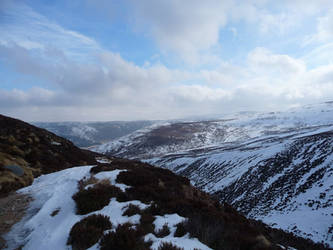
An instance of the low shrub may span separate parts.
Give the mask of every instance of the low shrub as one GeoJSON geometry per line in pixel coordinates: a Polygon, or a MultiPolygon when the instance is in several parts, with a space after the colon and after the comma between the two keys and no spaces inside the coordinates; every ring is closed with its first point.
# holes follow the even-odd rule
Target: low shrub
{"type": "Polygon", "coordinates": [[[181,222],[176,225],[176,230],[174,234],[174,237],[183,237],[187,232],[185,226],[185,222],[181,222]]]}
{"type": "Polygon", "coordinates": [[[134,229],[132,224],[128,223],[124,223],[126,224],[118,225],[115,232],[110,232],[103,236],[100,243],[101,248],[99,249],[104,250],[150,250],[150,245],[151,247],[152,242],[145,242],[141,234],[138,230],[134,229]]]}
{"type": "MultiPolygon", "coordinates": [[[[167,170],[156,168],[144,163],[120,159],[114,159],[111,165],[96,167],[95,171],[106,171],[106,169],[128,169],[118,174],[116,182],[131,186],[125,193],[119,193],[117,197],[118,201],[139,200],[142,202],[151,204],[147,209],[140,211],[134,207],[127,209],[123,214],[129,216],[139,213],[141,216],[140,223],[135,229],[128,227],[124,229],[119,229],[119,236],[111,233],[104,240],[112,245],[116,238],[126,239],[126,236],[121,236],[121,232],[125,230],[134,231],[133,235],[129,237],[129,241],[135,242],[136,240],[149,233],[154,233],[154,215],[160,215],[176,213],[189,219],[178,225],[175,233],[175,237],[182,237],[188,232],[191,237],[197,238],[203,243],[216,250],[223,249],[236,250],[249,249],[275,249],[276,244],[280,244],[292,246],[298,249],[326,249],[320,247],[319,244],[310,244],[303,239],[295,240],[295,236],[289,235],[283,232],[278,232],[272,229],[267,229],[259,224],[248,220],[227,204],[222,205],[205,193],[192,187],[186,178],[180,177],[167,170]]],[[[131,245],[124,240],[119,240],[118,248],[107,248],[105,242],[104,249],[146,249],[144,248],[134,248],[135,244],[131,245]]],[[[161,236],[167,233],[161,232],[161,236]]]]}
{"type": "Polygon", "coordinates": [[[144,235],[155,232],[154,231],[155,227],[153,223],[155,219],[155,217],[151,214],[144,211],[141,215],[140,222],[140,223],[137,228],[138,228],[138,231],[143,235],[144,235]]]}
{"type": "Polygon", "coordinates": [[[80,190],[75,194],[74,194],[72,198],[76,203],[77,210],[77,214],[85,214],[102,209],[105,206],[109,204],[111,198],[115,197],[118,200],[124,200],[125,195],[118,187],[108,184],[97,184],[92,187],[85,189],[80,190]]]}
{"type": "Polygon", "coordinates": [[[171,243],[165,242],[163,242],[163,244],[162,242],[158,248],[158,250],[184,250],[184,248],[181,248],[176,246],[171,243]]]}
{"type": "Polygon", "coordinates": [[[99,180],[92,176],[88,178],[86,177],[85,177],[79,181],[78,182],[78,186],[79,190],[81,190],[85,189],[85,187],[89,185],[96,184],[98,181],[99,180]]]}
{"type": "Polygon", "coordinates": [[[98,165],[93,167],[90,169],[90,173],[95,174],[100,173],[98,172],[108,171],[112,171],[116,169],[115,167],[110,164],[106,163],[99,163],[98,165]]]}
{"type": "Polygon", "coordinates": [[[76,223],[71,229],[67,243],[68,245],[72,245],[72,248],[77,250],[86,249],[96,244],[103,234],[104,231],[112,228],[112,224],[107,216],[102,215],[98,214],[94,214],[87,217],[76,223]]]}
{"type": "Polygon", "coordinates": [[[136,214],[140,214],[141,212],[141,208],[140,210],[139,206],[131,204],[129,204],[126,209],[122,215],[125,216],[132,216],[136,214]]]}
{"type": "Polygon", "coordinates": [[[164,215],[163,210],[165,210],[161,208],[157,203],[154,202],[153,201],[149,207],[145,209],[145,212],[150,213],[155,216],[156,215],[160,215],[160,216],[164,215]]]}
{"type": "MultiPolygon", "coordinates": [[[[218,218],[214,218],[204,215],[197,214],[197,215],[191,217],[182,223],[179,227],[179,235],[184,232],[189,232],[191,237],[195,237],[199,239],[203,243],[216,250],[221,249],[227,249],[225,243],[224,239],[225,235],[225,226],[222,220],[218,218]]],[[[234,230],[230,226],[229,230],[234,230]]]]}
{"type": "Polygon", "coordinates": [[[167,223],[165,223],[161,229],[154,233],[156,237],[162,238],[169,235],[170,234],[170,230],[167,223]]]}

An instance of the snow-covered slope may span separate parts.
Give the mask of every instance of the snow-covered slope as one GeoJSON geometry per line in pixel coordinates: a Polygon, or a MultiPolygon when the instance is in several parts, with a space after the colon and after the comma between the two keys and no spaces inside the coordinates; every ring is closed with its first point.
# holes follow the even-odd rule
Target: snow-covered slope
{"type": "Polygon", "coordinates": [[[225,145],[227,146],[231,143],[240,143],[255,138],[289,132],[294,133],[305,128],[309,128],[333,124],[333,103],[322,103],[324,104],[310,105],[291,109],[287,111],[281,112],[257,113],[259,112],[244,112],[227,115],[214,120],[173,122],[158,123],[140,130],[138,130],[128,135],[101,145],[91,148],[91,150],[98,152],[116,156],[132,158],[150,158],[154,156],[163,156],[169,153],[177,153],[194,149],[203,148],[208,150],[212,147],[225,145]]]}
{"type": "MultiPolygon", "coordinates": [[[[42,176],[35,180],[32,186],[19,190],[19,192],[33,197],[33,201],[24,219],[16,225],[6,237],[8,249],[15,249],[20,246],[24,246],[23,249],[38,250],[50,250],[69,249],[67,243],[70,232],[73,225],[85,217],[95,214],[105,215],[112,219],[113,231],[118,225],[128,223],[135,224],[139,224],[140,220],[140,215],[127,216],[122,214],[130,204],[135,205],[142,209],[149,207],[148,205],[136,200],[124,202],[119,202],[113,197],[109,204],[101,209],[90,213],[86,215],[79,215],[75,213],[75,203],[72,197],[77,191],[77,183],[84,178],[91,178],[90,170],[92,166],[85,166],[68,169],[47,175],[42,176]]],[[[151,249],[158,249],[159,245],[164,242],[170,242],[185,249],[198,249],[207,250],[211,249],[194,238],[190,238],[188,234],[181,237],[174,237],[173,235],[176,230],[176,225],[186,219],[176,214],[168,214],[161,216],[156,216],[154,222],[156,232],[161,229],[166,223],[168,225],[170,232],[167,236],[160,238],[152,234],[148,234],[145,238],[153,242],[151,249]]],[[[129,188],[123,184],[119,184],[115,181],[119,173],[126,170],[115,170],[111,171],[97,173],[94,177],[101,180],[109,180],[111,184],[123,189],[129,188]]],[[[90,250],[99,249],[98,243],[89,248],[90,250]]]]}
{"type": "Polygon", "coordinates": [[[108,159],[108,163],[100,163],[95,166],[86,166],[71,168],[37,178],[32,185],[17,191],[23,196],[29,196],[33,198],[23,219],[15,225],[5,237],[7,244],[7,249],[26,249],[31,250],[48,249],[52,250],[73,249],[105,250],[134,249],[160,250],[165,249],[205,250],[214,249],[218,250],[227,249],[251,249],[255,250],[266,249],[276,250],[283,249],[297,249],[324,250],[329,249],[322,244],[317,244],[270,227],[260,222],[247,219],[227,204],[219,204],[207,194],[193,187],[187,178],[178,176],[167,170],[154,167],[144,163],[122,159],[108,159]]]}
{"type": "Polygon", "coordinates": [[[323,241],[333,246],[333,116],[333,102],[296,108],[283,112],[262,113],[246,112],[226,116],[222,119],[210,121],[174,123],[153,128],[121,139],[114,143],[103,145],[95,150],[124,157],[144,159],[148,162],[171,170],[187,177],[197,186],[204,190],[217,195],[220,200],[230,203],[247,216],[262,220],[274,226],[291,231],[319,242],[323,241]],[[177,140],[171,140],[176,135],[177,140]]]}
{"type": "Polygon", "coordinates": [[[283,134],[278,137],[269,137],[259,140],[252,140],[233,148],[217,148],[212,152],[191,152],[180,154],[173,154],[160,158],[150,159],[149,162],[172,170],[179,174],[189,177],[194,184],[204,190],[217,195],[221,201],[229,202],[241,212],[252,218],[260,219],[274,226],[288,230],[304,237],[308,237],[318,242],[324,241],[333,246],[333,154],[333,126],[329,126],[316,132],[306,132],[302,135],[283,134]]]}
{"type": "Polygon", "coordinates": [[[139,129],[149,126],[155,122],[149,121],[133,121],[129,122],[121,121],[113,121],[111,122],[40,122],[34,123],[34,125],[48,130],[58,135],[66,138],[72,141],[76,145],[80,147],[87,147],[100,144],[121,137],[139,129]]]}

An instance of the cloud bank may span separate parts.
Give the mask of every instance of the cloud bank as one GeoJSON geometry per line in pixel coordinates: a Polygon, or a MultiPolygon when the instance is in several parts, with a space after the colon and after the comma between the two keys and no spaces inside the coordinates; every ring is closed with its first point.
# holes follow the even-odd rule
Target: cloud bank
{"type": "MultiPolygon", "coordinates": [[[[221,114],[244,110],[272,110],[283,109],[293,105],[326,101],[333,99],[333,64],[330,60],[332,54],[333,20],[332,10],[324,10],[320,4],[309,3],[304,5],[302,1],[282,1],[278,4],[262,0],[244,1],[155,1],[145,0],[140,2],[128,0],[122,8],[128,8],[125,20],[135,33],[145,36],[154,41],[160,52],[161,61],[147,61],[141,64],[124,58],[121,54],[103,46],[98,39],[64,27],[19,1],[14,4],[7,3],[0,6],[0,16],[7,21],[0,24],[0,28],[4,31],[0,38],[0,65],[6,66],[7,73],[35,79],[40,84],[33,84],[29,80],[24,88],[13,83],[10,87],[0,84],[0,112],[30,121],[43,120],[53,121],[72,120],[113,120],[166,119],[215,114],[221,114]],[[302,50],[297,56],[283,48],[269,48],[262,42],[246,47],[246,51],[240,59],[224,59],[223,50],[225,45],[221,40],[228,30],[231,40],[241,36],[244,29],[251,32],[262,41],[274,39],[296,40],[302,50]],[[311,16],[316,22],[312,32],[293,35],[311,16]]],[[[104,13],[108,13],[107,6],[115,8],[114,4],[102,4],[104,13]]],[[[98,10],[100,1],[96,1],[94,11],[98,10]]],[[[241,46],[247,41],[234,40],[241,46]]]]}

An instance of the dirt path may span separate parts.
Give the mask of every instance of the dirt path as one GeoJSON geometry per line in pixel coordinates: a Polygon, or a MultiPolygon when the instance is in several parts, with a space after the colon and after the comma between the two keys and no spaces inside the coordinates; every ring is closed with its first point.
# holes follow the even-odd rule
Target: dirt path
{"type": "Polygon", "coordinates": [[[8,195],[8,196],[0,198],[0,249],[2,249],[6,246],[6,242],[3,238],[4,234],[6,234],[10,230],[13,225],[22,219],[25,214],[26,209],[32,200],[31,196],[16,193],[12,193],[8,195]]]}

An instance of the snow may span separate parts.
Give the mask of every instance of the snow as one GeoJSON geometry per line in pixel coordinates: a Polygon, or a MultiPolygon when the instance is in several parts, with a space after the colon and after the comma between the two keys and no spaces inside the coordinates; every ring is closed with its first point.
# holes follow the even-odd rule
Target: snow
{"type": "MultiPolygon", "coordinates": [[[[321,147],[329,140],[325,137],[302,145],[297,155],[293,154],[293,160],[291,164],[284,166],[279,172],[275,172],[265,178],[260,188],[262,193],[272,187],[274,191],[283,178],[300,169],[305,169],[297,173],[302,175],[291,189],[285,190],[281,187],[281,192],[270,198],[269,203],[259,203],[247,215],[254,219],[259,219],[274,226],[294,233],[299,236],[309,238],[316,242],[324,242],[333,247],[333,236],[328,229],[333,226],[332,213],[332,176],[333,156],[328,153],[333,151],[328,143],[326,150],[321,147]],[[321,179],[312,184],[311,176],[321,170],[326,173],[321,179]],[[321,158],[325,160],[316,167],[316,161],[321,158]],[[305,186],[305,191],[297,192],[301,186],[305,186]],[[324,193],[326,197],[319,197],[324,193]]],[[[154,157],[145,161],[158,166],[170,169],[176,173],[186,176],[198,187],[209,193],[214,193],[236,183],[234,191],[237,191],[238,181],[244,176],[257,173],[258,169],[267,166],[265,163],[287,149],[295,142],[307,137],[333,131],[333,115],[322,120],[318,119],[312,119],[311,116],[317,116],[316,111],[312,111],[306,115],[309,120],[304,119],[302,128],[281,130],[276,134],[270,134],[248,139],[247,141],[230,144],[222,144],[214,149],[207,146],[206,150],[198,151],[194,153],[190,151],[165,155],[161,157],[154,157]]],[[[238,204],[245,201],[251,194],[244,192],[234,196],[232,202],[238,204]]],[[[281,119],[282,122],[287,123],[288,119],[281,119]]]]}
{"type": "Polygon", "coordinates": [[[52,145],[60,146],[61,144],[61,143],[54,141],[52,141],[51,144],[52,145]]]}
{"type": "Polygon", "coordinates": [[[180,216],[177,214],[167,214],[163,216],[155,216],[156,219],[155,219],[154,223],[155,227],[155,231],[157,231],[161,229],[166,224],[168,224],[169,227],[173,227],[177,224],[182,222],[186,219],[185,218],[180,216]]]}
{"type": "MultiPolygon", "coordinates": [[[[5,237],[8,244],[8,249],[15,249],[20,246],[25,245],[22,249],[31,250],[53,250],[72,249],[66,244],[69,233],[74,224],[86,217],[93,214],[100,214],[109,216],[114,228],[118,225],[129,222],[133,224],[138,224],[140,220],[140,215],[138,214],[129,217],[122,215],[130,203],[144,210],[148,205],[135,200],[126,202],[119,202],[114,198],[111,199],[108,205],[97,211],[92,212],[86,215],[79,215],[75,214],[76,208],[72,197],[78,190],[78,181],[84,178],[89,178],[91,166],[82,166],[64,170],[36,178],[31,186],[19,190],[18,192],[29,195],[33,198],[26,215],[19,223],[15,224],[10,232],[5,237]],[[56,210],[60,211],[54,216],[50,215],[56,210]]],[[[176,224],[186,219],[176,214],[167,214],[163,216],[156,216],[154,223],[157,229],[161,228],[166,222],[170,228],[171,234],[163,238],[157,238],[151,234],[145,236],[145,239],[150,239],[154,242],[152,249],[157,249],[161,242],[171,242],[176,245],[188,249],[192,249],[196,248],[204,250],[209,248],[197,240],[186,235],[180,238],[172,237],[176,229],[176,224]]],[[[115,183],[118,174],[125,170],[112,170],[114,171],[101,172],[93,176],[99,180],[106,179],[125,190],[128,186],[121,184],[115,183]]],[[[91,250],[98,250],[100,245],[96,244],[89,249],[91,250]]]]}
{"type": "Polygon", "coordinates": [[[83,124],[79,123],[75,125],[77,126],[72,127],[71,134],[71,135],[78,136],[80,138],[88,140],[92,140],[92,135],[98,132],[97,131],[95,128],[94,128],[90,126],[83,124]]]}
{"type": "Polygon", "coordinates": [[[246,143],[260,139],[277,138],[281,135],[281,139],[289,135],[295,136],[299,133],[299,137],[310,135],[321,131],[317,128],[321,126],[322,132],[331,131],[333,127],[333,103],[323,103],[314,105],[294,108],[281,112],[271,112],[267,113],[251,112],[243,112],[221,116],[212,120],[201,120],[191,124],[191,121],[185,121],[161,122],[137,131],[108,143],[90,148],[94,151],[102,153],[110,152],[115,155],[128,158],[137,158],[144,159],[164,156],[175,153],[175,154],[184,153],[194,150],[210,151],[214,148],[231,147],[233,143],[236,146],[242,143],[246,143]],[[185,122],[187,127],[194,132],[188,136],[184,136],[183,141],[172,144],[166,144],[149,146],[145,146],[146,140],[154,129],[164,126],[172,126],[172,123],[185,122]]]}
{"type": "Polygon", "coordinates": [[[34,201],[30,205],[30,207],[24,219],[13,227],[12,231],[6,237],[9,241],[8,249],[13,249],[22,244],[26,244],[23,249],[66,249],[66,241],[71,228],[75,223],[79,221],[81,216],[75,215],[75,204],[71,196],[77,191],[77,182],[89,174],[90,166],[67,169],[56,173],[44,175],[34,180],[34,183],[30,186],[22,189],[17,192],[33,196],[34,201]],[[60,208],[59,213],[54,217],[49,215],[58,208],[60,208]]]}
{"type": "Polygon", "coordinates": [[[124,193],[128,187],[129,188],[131,187],[124,184],[116,182],[116,179],[119,173],[127,171],[128,170],[114,170],[112,171],[106,171],[100,172],[94,175],[95,178],[99,180],[106,179],[107,179],[110,181],[111,185],[113,185],[120,188],[124,193]]]}
{"type": "Polygon", "coordinates": [[[184,248],[184,250],[189,250],[198,249],[204,250],[208,250],[212,249],[208,247],[200,242],[198,239],[189,237],[188,234],[184,236],[179,238],[171,236],[167,236],[163,238],[158,238],[152,234],[148,234],[145,238],[146,242],[148,240],[154,241],[151,247],[152,250],[157,250],[160,245],[164,242],[171,243],[179,247],[184,248]]]}
{"type": "Polygon", "coordinates": [[[128,147],[133,144],[131,143],[136,140],[145,134],[148,133],[154,129],[159,127],[161,126],[165,126],[170,124],[170,122],[159,122],[157,123],[152,125],[138,130],[130,134],[124,136],[113,141],[100,145],[91,147],[90,150],[97,152],[103,152],[103,153],[107,152],[111,150],[119,150],[124,147],[128,147]]]}
{"type": "Polygon", "coordinates": [[[167,214],[163,216],[155,216],[155,219],[156,218],[154,222],[155,228],[155,232],[156,232],[161,229],[166,223],[169,228],[170,232],[170,234],[162,238],[157,238],[155,235],[151,234],[146,235],[145,240],[147,241],[149,240],[153,241],[153,245],[152,245],[151,249],[155,250],[156,249],[164,242],[172,243],[172,244],[185,249],[186,250],[198,249],[205,250],[212,249],[201,243],[198,239],[194,238],[190,238],[188,234],[182,237],[175,237],[173,236],[176,230],[176,225],[181,222],[187,219],[176,214],[167,214]]]}
{"type": "Polygon", "coordinates": [[[96,161],[103,164],[108,164],[112,162],[112,160],[105,157],[96,157],[96,161]]]}
{"type": "MultiPolygon", "coordinates": [[[[328,220],[326,216],[323,216],[324,211],[314,211],[306,207],[299,207],[296,211],[292,211],[284,212],[274,211],[268,216],[259,217],[258,219],[262,219],[262,221],[272,226],[272,227],[279,228],[296,233],[296,234],[306,238],[310,238],[316,242],[326,241],[332,248],[332,243],[327,231],[330,226],[332,222],[328,220]],[[322,236],[327,234],[327,238],[322,236]]],[[[329,214],[331,209],[327,208],[325,212],[329,214]]]]}

